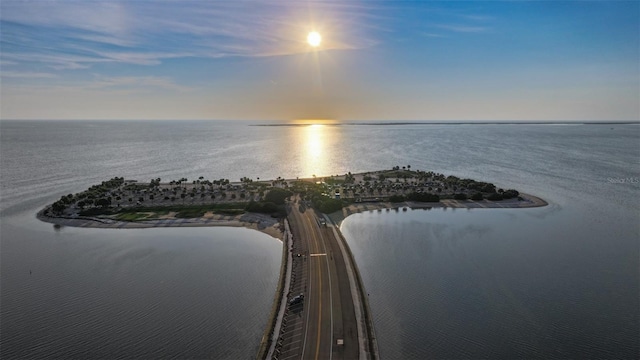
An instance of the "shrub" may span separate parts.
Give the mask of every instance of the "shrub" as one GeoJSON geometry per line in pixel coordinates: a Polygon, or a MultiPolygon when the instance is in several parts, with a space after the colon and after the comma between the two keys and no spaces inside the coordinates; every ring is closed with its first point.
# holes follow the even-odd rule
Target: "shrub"
{"type": "Polygon", "coordinates": [[[519,192],[515,190],[511,189],[504,191],[502,195],[503,199],[509,199],[514,198],[519,196],[519,192]]]}
{"type": "Polygon", "coordinates": [[[334,199],[324,196],[316,196],[313,200],[314,205],[320,212],[327,213],[332,213],[341,210],[343,206],[343,202],[338,199],[334,199]]]}
{"type": "Polygon", "coordinates": [[[271,214],[280,211],[279,206],[272,202],[255,202],[251,201],[247,206],[246,210],[250,212],[263,213],[271,214]]]}
{"type": "Polygon", "coordinates": [[[453,198],[456,200],[467,200],[467,195],[463,193],[456,193],[458,194],[454,194],[453,198]]]}
{"type": "Polygon", "coordinates": [[[477,201],[482,200],[483,200],[483,196],[481,192],[476,192],[471,196],[471,200],[477,201]]]}
{"type": "Polygon", "coordinates": [[[487,193],[494,193],[496,190],[495,185],[489,183],[485,183],[481,190],[482,192],[487,193]]]}
{"type": "Polygon", "coordinates": [[[435,194],[423,193],[411,192],[413,193],[408,194],[406,198],[409,200],[413,201],[422,202],[437,202],[441,201],[439,196],[435,194]]]}
{"type": "Polygon", "coordinates": [[[488,200],[495,201],[499,201],[503,199],[502,195],[498,193],[494,192],[495,193],[491,193],[487,198],[488,200]]]}
{"type": "Polygon", "coordinates": [[[270,190],[269,191],[264,198],[265,202],[269,202],[273,203],[277,205],[281,205],[284,204],[286,198],[290,197],[293,193],[290,191],[283,189],[278,188],[274,188],[270,190]]]}
{"type": "Polygon", "coordinates": [[[389,201],[392,202],[401,202],[405,201],[405,197],[402,195],[393,195],[389,197],[389,201]]]}

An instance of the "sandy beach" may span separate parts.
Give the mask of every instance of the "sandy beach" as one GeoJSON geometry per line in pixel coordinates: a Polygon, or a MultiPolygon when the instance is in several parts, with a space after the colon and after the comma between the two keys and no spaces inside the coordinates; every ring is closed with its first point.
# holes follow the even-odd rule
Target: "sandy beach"
{"type": "Polygon", "coordinates": [[[41,211],[37,216],[40,220],[62,226],[94,228],[126,229],[166,227],[195,227],[210,226],[243,227],[259,231],[278,239],[283,240],[283,234],[279,220],[267,215],[254,213],[247,213],[240,215],[232,216],[207,213],[203,217],[195,218],[176,218],[170,214],[152,220],[134,221],[120,221],[111,219],[104,217],[78,217],[74,218],[64,217],[53,217],[47,216],[41,211]]]}
{"type": "Polygon", "coordinates": [[[340,225],[343,220],[352,214],[369,211],[388,209],[395,209],[399,210],[405,208],[415,209],[434,208],[527,208],[548,206],[547,202],[540,198],[529,194],[520,193],[521,201],[516,198],[512,199],[498,201],[482,200],[480,201],[444,199],[439,202],[428,203],[408,201],[396,203],[388,202],[378,202],[356,203],[346,206],[340,211],[329,214],[331,218],[336,224],[340,225]]]}

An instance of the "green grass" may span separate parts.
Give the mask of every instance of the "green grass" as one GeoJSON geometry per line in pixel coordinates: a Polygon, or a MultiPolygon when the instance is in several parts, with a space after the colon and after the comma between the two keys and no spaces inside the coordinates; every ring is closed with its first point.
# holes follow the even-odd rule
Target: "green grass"
{"type": "Polygon", "coordinates": [[[116,217],[117,220],[128,221],[136,221],[145,220],[149,218],[151,214],[147,213],[118,213],[116,217]]]}
{"type": "Polygon", "coordinates": [[[215,214],[230,215],[237,215],[244,214],[249,203],[229,203],[198,205],[182,205],[160,206],[142,206],[127,208],[123,208],[116,211],[112,208],[99,209],[99,208],[90,209],[88,216],[109,215],[115,215],[115,220],[128,221],[139,221],[155,219],[162,215],[166,215],[172,212],[176,213],[175,218],[198,218],[204,216],[205,213],[210,212],[215,214]]]}
{"type": "Polygon", "coordinates": [[[171,212],[176,212],[175,218],[196,218],[203,217],[206,213],[210,211],[217,214],[232,215],[244,214],[247,203],[225,203],[223,204],[193,205],[150,206],[121,209],[117,218],[127,221],[135,221],[144,220],[149,218],[148,214],[143,213],[153,212],[155,216],[165,215],[171,212]]]}

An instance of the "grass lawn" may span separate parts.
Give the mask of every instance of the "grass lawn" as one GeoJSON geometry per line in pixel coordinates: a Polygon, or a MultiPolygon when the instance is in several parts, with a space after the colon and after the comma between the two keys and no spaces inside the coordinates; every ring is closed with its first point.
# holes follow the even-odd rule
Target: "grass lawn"
{"type": "Polygon", "coordinates": [[[129,212],[125,213],[121,213],[117,214],[115,218],[118,220],[127,221],[137,221],[149,219],[152,215],[156,215],[155,214],[147,212],[129,212]]]}
{"type": "Polygon", "coordinates": [[[245,213],[246,203],[224,203],[222,204],[194,205],[151,206],[153,207],[138,207],[121,209],[116,216],[116,220],[129,221],[138,221],[152,219],[172,212],[176,212],[175,218],[196,218],[203,217],[205,213],[210,211],[217,214],[232,215],[237,215],[245,213]]]}

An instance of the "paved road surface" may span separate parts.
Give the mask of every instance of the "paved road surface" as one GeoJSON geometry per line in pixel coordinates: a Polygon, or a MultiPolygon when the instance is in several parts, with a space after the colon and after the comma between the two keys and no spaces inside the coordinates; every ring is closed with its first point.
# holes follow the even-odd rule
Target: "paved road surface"
{"type": "Polygon", "coordinates": [[[304,294],[303,303],[289,306],[284,319],[286,325],[280,337],[281,344],[274,358],[281,359],[358,359],[360,355],[357,326],[351,288],[344,259],[333,230],[323,225],[313,209],[305,207],[301,201],[297,200],[290,206],[288,218],[294,235],[293,257],[294,258],[291,293],[287,301],[297,295],[304,294]]]}

